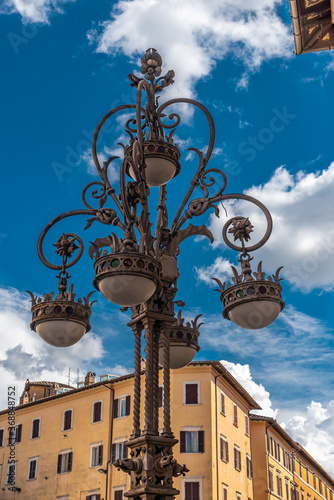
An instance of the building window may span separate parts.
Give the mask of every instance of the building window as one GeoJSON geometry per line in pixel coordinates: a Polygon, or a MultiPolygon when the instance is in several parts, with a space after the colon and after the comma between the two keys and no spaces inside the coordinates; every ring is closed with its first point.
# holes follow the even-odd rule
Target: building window
{"type": "Polygon", "coordinates": [[[114,400],[113,413],[114,418],[118,418],[123,417],[130,415],[130,396],[124,396],[114,400]]]}
{"type": "Polygon", "coordinates": [[[184,382],[184,399],[183,403],[186,404],[199,404],[200,402],[200,383],[198,382],[184,382]]]}
{"type": "Polygon", "coordinates": [[[92,445],[91,448],[91,455],[90,466],[92,467],[101,466],[103,462],[103,446],[102,444],[98,444],[96,445],[92,445]]]}
{"type": "Polygon", "coordinates": [[[180,453],[204,453],[204,431],[180,431],[180,453]]]}
{"type": "Polygon", "coordinates": [[[247,415],[245,415],[245,434],[248,435],[249,435],[249,416],[247,415]]]}
{"type": "Polygon", "coordinates": [[[202,500],[202,489],[201,480],[199,479],[195,480],[195,478],[190,479],[192,480],[183,480],[183,497],[182,495],[183,500],[202,500]]]}
{"type": "Polygon", "coordinates": [[[314,473],[313,474],[313,481],[314,489],[316,489],[316,477],[314,473]]]}
{"type": "Polygon", "coordinates": [[[308,485],[309,483],[309,470],[307,466],[306,467],[306,479],[308,485]]]}
{"type": "Polygon", "coordinates": [[[4,433],[5,429],[3,428],[1,429],[0,430],[0,447],[1,449],[4,445],[4,433]]]}
{"type": "Polygon", "coordinates": [[[234,448],[234,466],[236,470],[241,471],[241,453],[238,447],[236,445],[234,448]]]}
{"type": "Polygon", "coordinates": [[[221,412],[224,416],[225,414],[226,409],[225,404],[225,395],[222,391],[221,393],[221,412]]]}
{"type": "MultiPolygon", "coordinates": [[[[286,486],[286,500],[289,500],[289,483],[287,479],[285,484],[286,486]]],[[[294,500],[292,497],[291,500],[294,500]]]]}
{"type": "Polygon", "coordinates": [[[57,474],[66,473],[71,471],[72,469],[73,453],[70,451],[66,452],[62,452],[60,455],[59,453],[58,457],[57,474]]]}
{"type": "Polygon", "coordinates": [[[123,490],[115,490],[114,493],[114,500],[123,500],[124,496],[123,498],[123,490]]]}
{"type": "Polygon", "coordinates": [[[238,418],[237,405],[233,403],[233,424],[236,426],[238,426],[238,418]]]}
{"type": "Polygon", "coordinates": [[[271,492],[274,491],[274,482],[273,469],[270,465],[269,467],[269,471],[268,469],[269,477],[269,489],[271,492]]]}
{"type": "Polygon", "coordinates": [[[11,427],[9,427],[9,444],[13,444],[21,442],[22,428],[22,424],[18,424],[18,425],[11,427]]]}
{"type": "Polygon", "coordinates": [[[333,500],[333,493],[331,489],[329,489],[329,496],[330,500],[333,500]]]}
{"type": "Polygon", "coordinates": [[[112,444],[112,464],[116,460],[121,460],[128,457],[128,447],[124,444],[126,440],[122,440],[112,444]]]}
{"type": "Polygon", "coordinates": [[[30,460],[29,458],[28,474],[28,478],[26,479],[31,480],[36,479],[37,475],[37,463],[38,459],[36,458],[31,458],[30,460]]]}
{"type": "Polygon", "coordinates": [[[102,421],[102,401],[98,401],[93,403],[93,409],[92,422],[94,423],[102,421]]]}
{"type": "Polygon", "coordinates": [[[40,436],[40,418],[39,418],[32,420],[32,428],[31,439],[39,438],[40,436]]]}
{"type": "Polygon", "coordinates": [[[277,471],[277,478],[276,476],[277,482],[277,492],[278,496],[282,497],[283,496],[282,485],[282,481],[279,471],[277,471]]]}
{"type": "Polygon", "coordinates": [[[247,455],[246,458],[247,476],[250,479],[254,478],[253,477],[253,470],[252,463],[251,459],[249,455],[247,455]]]}
{"type": "Polygon", "coordinates": [[[299,475],[302,479],[302,462],[303,461],[299,460],[299,475]]]}
{"type": "Polygon", "coordinates": [[[92,494],[88,494],[90,495],[86,496],[86,500],[99,500],[101,499],[101,495],[98,493],[94,493],[92,494]]]}
{"type": "Polygon", "coordinates": [[[15,481],[17,469],[17,462],[13,463],[15,464],[8,464],[7,475],[7,485],[15,485],[15,481]]]}
{"type": "Polygon", "coordinates": [[[224,462],[229,462],[229,453],[228,442],[226,438],[227,437],[221,436],[220,441],[220,450],[221,460],[226,461],[224,462]]]}
{"type": "Polygon", "coordinates": [[[304,490],[301,489],[301,500],[305,500],[305,497],[304,490]]]}
{"type": "Polygon", "coordinates": [[[158,391],[158,407],[161,408],[163,407],[163,386],[159,386],[158,391]]]}
{"type": "Polygon", "coordinates": [[[319,492],[322,496],[323,493],[322,482],[320,478],[318,478],[319,482],[319,492]]]}
{"type": "Polygon", "coordinates": [[[281,459],[280,454],[280,446],[278,442],[277,444],[277,457],[276,457],[279,462],[280,462],[280,457],[281,459]]]}
{"type": "Polygon", "coordinates": [[[299,491],[297,485],[295,488],[295,500],[299,500],[299,491]]]}
{"type": "Polygon", "coordinates": [[[228,488],[226,484],[223,484],[223,500],[228,500],[228,488]]]}
{"type": "Polygon", "coordinates": [[[291,500],[295,500],[295,493],[293,485],[291,484],[290,492],[291,496],[291,500]]]}
{"type": "Polygon", "coordinates": [[[241,493],[237,492],[236,493],[236,500],[241,500],[241,493]]]}
{"type": "Polygon", "coordinates": [[[63,431],[71,430],[72,428],[73,412],[71,408],[70,410],[66,410],[64,411],[63,426],[63,431]]]}

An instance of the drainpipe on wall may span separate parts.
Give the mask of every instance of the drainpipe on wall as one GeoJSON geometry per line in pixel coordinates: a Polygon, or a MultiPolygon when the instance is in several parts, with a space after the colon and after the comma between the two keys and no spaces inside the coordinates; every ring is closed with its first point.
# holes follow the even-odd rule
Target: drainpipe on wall
{"type": "Polygon", "coordinates": [[[108,386],[109,385],[105,385],[108,389],[112,391],[112,396],[110,399],[109,412],[111,419],[111,424],[109,430],[108,448],[108,452],[109,460],[107,461],[106,468],[107,471],[106,476],[106,487],[105,500],[108,500],[108,496],[109,476],[109,470],[111,462],[112,456],[111,457],[112,450],[113,428],[113,416],[114,394],[114,390],[113,388],[108,386]]]}
{"type": "Polygon", "coordinates": [[[216,437],[216,472],[217,492],[217,500],[219,500],[219,470],[218,463],[219,465],[218,449],[218,445],[219,441],[218,436],[218,426],[217,405],[217,378],[221,375],[219,374],[215,376],[215,417],[216,437]]]}

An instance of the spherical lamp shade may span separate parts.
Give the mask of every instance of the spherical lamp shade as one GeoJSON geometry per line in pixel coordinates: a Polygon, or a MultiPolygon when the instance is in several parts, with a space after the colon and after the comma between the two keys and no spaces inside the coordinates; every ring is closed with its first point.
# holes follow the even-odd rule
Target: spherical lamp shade
{"type": "MultiPolygon", "coordinates": [[[[186,344],[182,345],[179,343],[174,343],[176,344],[170,343],[170,369],[178,369],[182,368],[186,366],[193,360],[195,356],[198,351],[195,347],[186,345],[186,344]]],[[[162,366],[163,362],[163,348],[161,345],[159,348],[159,362],[162,366]]]]}
{"type": "Polygon", "coordinates": [[[262,300],[258,302],[252,301],[237,305],[233,308],[231,308],[228,314],[229,319],[239,326],[246,329],[260,329],[268,326],[275,321],[282,309],[281,305],[278,301],[266,300],[262,300]]]}
{"type": "Polygon", "coordinates": [[[108,276],[101,279],[98,284],[98,288],[107,300],[115,304],[126,307],[131,307],[146,302],[154,293],[157,287],[156,283],[152,280],[142,276],[120,275],[115,276],[108,276]]]}
{"type": "Polygon", "coordinates": [[[274,322],[285,306],[282,296],[282,288],[280,284],[279,269],[274,276],[270,276],[266,279],[261,267],[262,263],[260,261],[257,272],[253,274],[256,278],[255,280],[248,271],[246,280],[244,275],[237,275],[235,268],[235,278],[234,285],[228,283],[226,288],[218,279],[214,279],[219,285],[221,294],[220,297],[224,307],[223,316],[242,328],[255,330],[265,328],[274,322]]]}
{"type": "Polygon", "coordinates": [[[55,299],[52,298],[53,294],[44,294],[44,300],[36,297],[30,292],[32,300],[32,318],[31,329],[36,332],[46,343],[55,347],[68,347],[78,342],[91,328],[90,323],[91,307],[94,301],[90,303],[89,300],[92,292],[82,299],[74,300],[75,296],[73,293],[73,285],[71,285],[68,292],[63,290],[55,299]]]}
{"type": "MultiPolygon", "coordinates": [[[[175,145],[166,143],[162,141],[144,141],[144,153],[145,161],[144,165],[146,182],[149,187],[158,187],[165,184],[179,173],[181,167],[179,163],[180,155],[180,151],[175,145]]],[[[129,166],[128,173],[132,178],[135,178],[134,172],[131,166],[129,166]]],[[[127,148],[125,155],[132,155],[132,146],[127,148]]]]}
{"type": "MultiPolygon", "coordinates": [[[[167,333],[169,335],[170,357],[170,369],[178,369],[187,366],[194,358],[196,354],[200,349],[198,342],[198,338],[200,334],[199,329],[202,323],[198,325],[198,320],[202,315],[198,315],[192,323],[188,323],[184,326],[184,320],[181,316],[181,311],[179,311],[178,317],[175,325],[173,325],[167,333]]],[[[165,346],[163,336],[159,343],[159,363],[163,366],[164,356],[164,350],[165,346]]]]}
{"type": "Polygon", "coordinates": [[[94,265],[95,269],[95,278],[93,284],[110,302],[125,307],[132,307],[143,303],[150,299],[160,284],[159,278],[161,271],[161,264],[155,259],[149,256],[133,252],[113,252],[115,253],[103,255],[96,260],[94,265]]]}
{"type": "Polygon", "coordinates": [[[36,325],[36,331],[41,338],[47,343],[55,347],[68,347],[73,345],[79,341],[87,331],[85,325],[72,321],[55,319],[41,322],[36,325]]]}

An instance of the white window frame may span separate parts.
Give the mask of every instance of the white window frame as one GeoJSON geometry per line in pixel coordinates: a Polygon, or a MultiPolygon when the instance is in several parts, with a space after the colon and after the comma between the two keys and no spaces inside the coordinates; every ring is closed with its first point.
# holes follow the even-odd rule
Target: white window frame
{"type": "Polygon", "coordinates": [[[233,425],[236,427],[240,426],[238,424],[238,406],[237,404],[233,402],[233,425]],[[235,407],[236,409],[236,424],[234,420],[235,411],[235,407]]]}
{"type": "MultiPolygon", "coordinates": [[[[73,452],[72,448],[68,448],[68,449],[63,450],[58,453],[58,455],[63,455],[68,454],[72,452],[73,452]]],[[[66,474],[72,471],[62,471],[58,474],[66,474]]],[[[63,465],[63,462],[62,463],[63,465]]]]}
{"type": "Polygon", "coordinates": [[[195,476],[191,477],[187,476],[187,477],[182,478],[182,500],[186,499],[185,498],[185,483],[190,482],[199,482],[199,498],[200,500],[204,500],[203,497],[203,476],[195,476]]]}
{"type": "Polygon", "coordinates": [[[3,441],[1,445],[0,444],[0,448],[3,448],[4,447],[5,437],[5,426],[4,428],[0,428],[0,431],[3,430],[3,441]]]}
{"type": "Polygon", "coordinates": [[[62,426],[62,432],[67,432],[73,430],[73,425],[74,415],[73,408],[68,408],[63,411],[62,426]],[[70,411],[72,412],[71,419],[71,428],[67,429],[64,429],[65,419],[65,412],[68,412],[66,411],[70,411]]]}
{"type": "Polygon", "coordinates": [[[14,476],[16,480],[17,476],[17,461],[15,461],[14,464],[9,464],[8,462],[7,467],[6,483],[5,484],[7,485],[11,485],[11,483],[8,483],[9,468],[14,465],[15,467],[15,472],[14,476]]]}
{"type": "Polygon", "coordinates": [[[239,492],[236,492],[236,500],[241,500],[242,496],[243,495],[239,492]]]}
{"type": "Polygon", "coordinates": [[[120,438],[116,438],[112,443],[116,445],[115,454],[115,459],[122,459],[124,455],[124,444],[127,440],[127,438],[126,437],[122,437],[120,438]],[[119,450],[118,445],[120,445],[123,444],[123,455],[122,457],[116,456],[120,454],[116,452],[119,450]]]}
{"type": "Polygon", "coordinates": [[[115,486],[113,487],[112,496],[112,500],[114,500],[115,496],[115,491],[123,490],[122,491],[123,496],[124,498],[125,488],[127,486],[123,485],[118,485],[120,486],[115,486]]]}
{"type": "Polygon", "coordinates": [[[32,440],[39,439],[41,434],[41,417],[36,418],[32,419],[31,431],[31,435],[30,439],[32,440]],[[33,435],[33,423],[35,420],[39,420],[39,432],[38,436],[34,438],[32,437],[33,435]]]}
{"type": "Polygon", "coordinates": [[[161,409],[164,407],[164,389],[163,385],[159,385],[159,389],[160,387],[162,391],[162,406],[158,408],[161,409]]]}
{"type": "Polygon", "coordinates": [[[224,416],[226,416],[226,395],[221,389],[220,394],[221,392],[220,408],[220,413],[224,416]],[[224,399],[224,413],[222,410],[222,406],[221,401],[222,403],[222,396],[224,399]]]}
{"type": "Polygon", "coordinates": [[[224,492],[226,489],[226,499],[228,500],[229,495],[228,494],[228,485],[226,483],[222,483],[222,500],[226,500],[224,498],[224,492]]]}
{"type": "MultiPolygon", "coordinates": [[[[227,458],[226,455],[226,446],[224,443],[224,448],[223,453],[224,457],[225,458],[221,459],[224,463],[228,463],[229,462],[225,459],[227,458]]],[[[226,436],[221,434],[220,437],[223,441],[223,442],[228,444],[228,440],[226,436]]],[[[224,482],[223,485],[225,484],[224,482]]]]}
{"type": "MultiPolygon", "coordinates": [[[[240,460],[240,469],[239,469],[235,467],[233,468],[236,470],[240,472],[241,472],[242,468],[241,451],[240,446],[239,446],[235,444],[234,443],[233,452],[233,463],[235,459],[235,454],[234,450],[237,450],[239,454],[240,460]]],[[[238,460],[238,464],[239,466],[239,462],[238,460]]],[[[234,463],[233,465],[235,465],[234,463]]]]}
{"type": "Polygon", "coordinates": [[[27,481],[32,481],[37,479],[38,463],[38,456],[33,457],[29,458],[28,468],[27,481]],[[34,478],[29,478],[30,468],[30,464],[32,461],[36,461],[36,465],[35,476],[34,478]]]}
{"type": "Polygon", "coordinates": [[[101,445],[103,445],[102,441],[94,443],[93,442],[90,446],[90,468],[102,467],[102,464],[98,465],[94,465],[92,464],[93,452],[93,448],[97,448],[101,445]]]}
{"type": "Polygon", "coordinates": [[[87,492],[87,496],[98,495],[100,494],[100,489],[95,489],[93,490],[88,490],[87,492]]]}
{"type": "Polygon", "coordinates": [[[119,396],[116,398],[118,401],[118,417],[116,418],[124,418],[130,415],[126,415],[126,399],[129,395],[130,394],[126,394],[124,395],[119,396]],[[121,401],[122,401],[125,400],[125,415],[121,415],[121,401]]]}
{"type": "Polygon", "coordinates": [[[103,399],[95,401],[94,401],[92,405],[92,414],[91,423],[93,424],[97,424],[103,422],[103,399]],[[93,421],[94,415],[94,404],[100,402],[101,404],[101,420],[95,422],[93,421]]]}
{"type": "Polygon", "coordinates": [[[187,406],[196,406],[201,404],[201,398],[200,381],[194,381],[190,380],[192,381],[183,381],[183,404],[187,406]],[[193,384],[193,385],[197,384],[198,388],[197,390],[198,398],[198,402],[196,403],[191,403],[193,404],[186,403],[186,385],[189,384],[193,384]]]}
{"type": "MultiPolygon", "coordinates": [[[[185,432],[193,432],[191,433],[197,432],[197,433],[202,430],[202,426],[185,426],[181,429],[185,432]]],[[[190,454],[202,454],[202,452],[197,451],[185,451],[185,453],[190,454]]],[[[198,444],[199,446],[199,441],[198,444]]],[[[186,443],[185,444],[186,446],[186,443]]],[[[187,449],[187,446],[186,447],[187,449]]]]}
{"type": "Polygon", "coordinates": [[[244,421],[245,425],[245,434],[248,438],[250,435],[250,420],[249,415],[245,413],[244,415],[245,415],[244,421]],[[248,433],[247,430],[247,426],[248,428],[248,433]],[[246,427],[246,423],[247,421],[247,425],[246,427]]]}
{"type": "Polygon", "coordinates": [[[56,499],[59,500],[69,500],[69,495],[64,495],[60,496],[57,496],[56,499]]]}

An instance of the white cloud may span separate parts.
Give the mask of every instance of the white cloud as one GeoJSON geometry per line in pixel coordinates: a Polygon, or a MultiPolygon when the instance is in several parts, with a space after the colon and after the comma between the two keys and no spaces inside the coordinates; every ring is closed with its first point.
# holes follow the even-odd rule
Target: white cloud
{"type": "Polygon", "coordinates": [[[72,2],[76,0],[4,0],[0,8],[0,14],[7,14],[18,13],[22,16],[23,22],[49,24],[49,18],[54,13],[63,13],[62,6],[66,3],[72,2]]]}
{"type": "Polygon", "coordinates": [[[264,387],[261,383],[259,384],[254,381],[251,374],[250,368],[248,364],[243,365],[239,363],[233,363],[225,360],[221,360],[221,362],[236,379],[261,407],[263,410],[258,410],[253,412],[255,413],[266,416],[275,418],[278,410],[272,408],[272,403],[270,399],[270,394],[264,387]]]}
{"type": "Polygon", "coordinates": [[[289,409],[282,412],[278,409],[273,409],[270,394],[261,383],[259,384],[254,381],[248,364],[243,365],[238,363],[232,363],[225,360],[221,360],[222,363],[263,409],[253,413],[275,418],[278,422],[295,441],[301,444],[328,473],[334,476],[334,400],[330,401],[325,408],[321,403],[312,401],[307,407],[305,411],[301,411],[294,408],[291,401],[289,409]],[[280,418],[283,413],[284,417],[280,418]]]}
{"type": "MultiPolygon", "coordinates": [[[[334,220],[326,215],[333,202],[334,174],[334,162],[325,170],[307,173],[302,170],[293,175],[285,167],[279,167],[267,183],[259,186],[254,186],[244,192],[260,201],[270,210],[273,220],[273,231],[270,238],[263,248],[254,253],[254,269],[258,261],[263,260],[264,267],[270,274],[275,272],[279,266],[285,266],[280,274],[297,288],[306,293],[315,288],[331,290],[334,282],[334,269],[331,263],[334,252],[334,220]]],[[[264,234],[265,220],[261,212],[252,204],[241,201],[233,203],[223,203],[228,211],[228,218],[237,215],[244,215],[250,218],[251,222],[255,226],[251,241],[256,242],[264,234]]],[[[223,210],[221,210],[219,219],[212,215],[210,228],[214,235],[215,239],[213,247],[222,246],[226,247],[222,239],[222,229],[227,219],[223,210]]],[[[199,268],[197,272],[199,278],[205,281],[212,276],[212,267],[220,274],[226,274],[227,259],[219,257],[210,268],[199,268]]]]}
{"type": "MultiPolygon", "coordinates": [[[[112,150],[105,146],[102,152],[98,153],[98,157],[101,167],[103,166],[103,163],[107,161],[109,157],[114,156],[118,156],[122,158],[124,154],[123,148],[120,146],[112,150]]],[[[91,175],[98,176],[98,174],[93,158],[91,149],[87,149],[80,157],[85,164],[87,168],[87,173],[91,175]]],[[[116,162],[111,162],[108,168],[108,177],[111,183],[116,182],[119,178],[119,170],[116,162]]]]}
{"type": "Polygon", "coordinates": [[[276,58],[284,58],[292,56],[292,38],[289,32],[290,28],[284,24],[276,11],[282,1],[276,0],[254,0],[250,2],[225,0],[216,0],[210,3],[203,0],[135,0],[127,1],[121,0],[115,6],[111,14],[111,19],[103,22],[99,28],[88,33],[88,37],[91,43],[96,42],[98,52],[114,54],[120,51],[131,57],[141,55],[147,49],[152,46],[159,50],[164,60],[164,70],[174,69],[176,73],[175,84],[166,90],[169,97],[182,95],[187,97],[194,96],[194,85],[198,79],[208,76],[218,61],[230,55],[244,66],[241,86],[247,86],[247,75],[251,72],[259,69],[263,62],[276,58]]]}
{"type": "MultiPolygon", "coordinates": [[[[17,389],[16,397],[18,398],[22,392],[25,380],[46,380],[67,383],[68,368],[72,368],[72,376],[78,368],[82,373],[92,369],[99,364],[101,358],[104,354],[101,339],[89,331],[80,342],[73,346],[65,349],[59,349],[51,346],[42,341],[36,333],[30,330],[29,325],[31,321],[30,304],[29,299],[26,294],[12,288],[0,288],[0,334],[1,338],[0,363],[0,376],[3,387],[15,385],[17,389]]],[[[5,396],[6,391],[2,389],[0,397],[0,408],[5,408],[7,404],[5,396]]]]}
{"type": "Polygon", "coordinates": [[[328,472],[334,477],[334,399],[324,407],[321,403],[313,401],[307,407],[305,411],[291,417],[281,424],[284,429],[291,435],[293,439],[300,443],[323,467],[328,472]]]}

